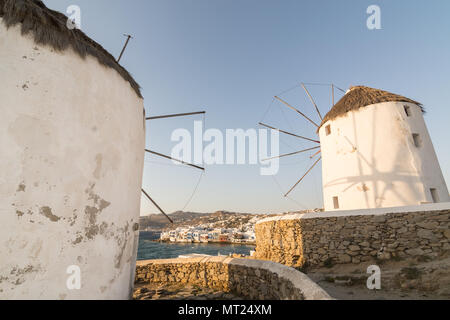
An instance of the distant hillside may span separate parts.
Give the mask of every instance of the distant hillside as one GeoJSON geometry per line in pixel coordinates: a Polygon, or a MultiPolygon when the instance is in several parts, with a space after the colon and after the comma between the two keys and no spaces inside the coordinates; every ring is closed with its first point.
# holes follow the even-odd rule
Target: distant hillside
{"type": "Polygon", "coordinates": [[[236,216],[248,216],[249,220],[253,215],[229,212],[225,211],[218,211],[214,213],[206,213],[186,212],[178,211],[168,215],[172,218],[174,222],[173,226],[163,214],[157,214],[141,217],[140,218],[140,230],[150,229],[158,231],[166,229],[169,229],[180,226],[194,225],[201,224],[207,222],[214,222],[230,218],[236,216]]]}
{"type": "MultiPolygon", "coordinates": [[[[162,229],[171,224],[164,215],[160,214],[152,214],[144,217],[140,217],[140,229],[144,229],[149,228],[157,230],[162,229]]],[[[203,213],[187,212],[177,211],[169,215],[174,222],[177,223],[191,220],[197,217],[208,215],[207,213],[203,213]]]]}

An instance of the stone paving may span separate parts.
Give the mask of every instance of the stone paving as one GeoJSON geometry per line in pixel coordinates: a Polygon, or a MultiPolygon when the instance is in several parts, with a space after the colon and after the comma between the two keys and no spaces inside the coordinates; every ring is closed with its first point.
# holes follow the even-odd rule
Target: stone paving
{"type": "Polygon", "coordinates": [[[140,285],[136,285],[133,297],[134,300],[243,300],[243,299],[232,294],[213,290],[214,289],[205,288],[189,285],[174,285],[152,284],[142,284],[140,285]]]}

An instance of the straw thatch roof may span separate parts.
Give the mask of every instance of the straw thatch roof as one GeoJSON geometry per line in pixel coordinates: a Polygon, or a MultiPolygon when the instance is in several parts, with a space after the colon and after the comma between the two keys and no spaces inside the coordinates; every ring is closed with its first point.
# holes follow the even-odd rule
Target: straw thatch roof
{"type": "Polygon", "coordinates": [[[321,126],[327,122],[343,115],[350,111],[374,104],[385,102],[403,102],[412,103],[418,105],[422,110],[424,112],[422,105],[418,102],[402,96],[385,91],[363,86],[356,86],[350,88],[349,92],[346,93],[326,115],[323,120],[321,126]]]}
{"type": "Polygon", "coordinates": [[[67,26],[68,18],[62,13],[48,9],[41,0],[0,0],[0,16],[3,20],[3,22],[8,28],[21,23],[21,30],[22,34],[31,34],[37,44],[50,46],[57,51],[64,51],[71,48],[79,55],[84,58],[88,55],[95,57],[101,64],[116,70],[126,81],[128,81],[139,97],[142,98],[139,85],[128,72],[128,71],[118,64],[115,58],[110,54],[100,45],[91,39],[80,30],[76,29],[70,30],[67,26]]]}

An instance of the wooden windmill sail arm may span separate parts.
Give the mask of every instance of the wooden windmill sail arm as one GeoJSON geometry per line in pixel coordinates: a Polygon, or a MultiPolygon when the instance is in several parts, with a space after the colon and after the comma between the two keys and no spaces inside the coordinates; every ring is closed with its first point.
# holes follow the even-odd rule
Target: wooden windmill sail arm
{"type": "Polygon", "coordinates": [[[181,160],[175,159],[169,156],[153,151],[146,149],[145,150],[146,152],[152,154],[171,160],[178,162],[182,164],[190,166],[204,171],[205,169],[205,168],[189,163],[185,162],[181,160]]]}
{"type": "Polygon", "coordinates": [[[309,158],[312,159],[316,156],[321,153],[321,150],[320,150],[314,154],[309,158]]]}
{"type": "Polygon", "coordinates": [[[317,105],[309,92],[304,84],[303,83],[301,84],[304,89],[306,92],[309,98],[313,104],[322,122],[323,119],[321,114],[319,110],[317,105]]]}
{"type": "Polygon", "coordinates": [[[286,198],[298,185],[312,170],[318,163],[321,159],[321,156],[313,165],[302,177],[286,194],[285,195],[286,198]]]}
{"type": "Polygon", "coordinates": [[[117,58],[117,63],[119,63],[129,43],[130,39],[134,39],[133,38],[132,36],[128,34],[125,34],[123,35],[127,37],[127,39],[123,48],[118,59],[117,58]]]}
{"type": "Polygon", "coordinates": [[[159,206],[149,195],[144,189],[141,189],[143,193],[147,198],[147,199],[151,201],[156,208],[158,208],[158,209],[173,225],[174,221],[159,207],[159,206]]]}
{"type": "Polygon", "coordinates": [[[189,116],[193,115],[206,114],[206,111],[202,111],[198,112],[184,113],[177,114],[163,115],[159,116],[147,117],[146,120],[152,120],[168,118],[178,117],[189,116]]]}
{"type": "Polygon", "coordinates": [[[268,161],[273,159],[285,157],[302,153],[312,150],[314,150],[320,148],[320,146],[319,146],[311,148],[307,149],[306,149],[299,151],[291,153],[285,154],[270,158],[261,160],[262,161],[268,161]]]}
{"type": "Polygon", "coordinates": [[[274,98],[278,100],[291,109],[297,112],[298,113],[314,125],[319,128],[319,125],[316,123],[303,113],[297,109],[292,106],[288,103],[282,99],[276,96],[274,98]]]}
{"type": "Polygon", "coordinates": [[[295,134],[279,129],[268,125],[260,122],[259,125],[263,126],[270,129],[279,131],[280,132],[289,135],[299,138],[307,140],[312,142],[319,143],[320,143],[320,141],[312,139],[295,134]]]}
{"type": "Polygon", "coordinates": [[[333,108],[335,106],[335,102],[334,89],[334,84],[331,85],[332,91],[332,102],[333,108]]]}
{"type": "Polygon", "coordinates": [[[335,88],[344,93],[346,93],[346,91],[342,89],[341,88],[336,86],[336,85],[333,84],[334,88],[335,88]]]}

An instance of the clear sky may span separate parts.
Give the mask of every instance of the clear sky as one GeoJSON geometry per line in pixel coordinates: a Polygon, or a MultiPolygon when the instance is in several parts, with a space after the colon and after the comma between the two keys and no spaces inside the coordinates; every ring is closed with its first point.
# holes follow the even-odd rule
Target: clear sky
{"type": "MultiPolygon", "coordinates": [[[[64,13],[69,5],[79,5],[82,11],[82,30],[115,56],[119,55],[125,40],[122,34],[129,33],[134,36],[121,62],[142,86],[147,115],[154,115],[207,110],[205,128],[229,129],[240,128],[255,128],[261,120],[297,133],[315,137],[314,129],[291,111],[275,103],[269,108],[273,96],[304,82],[333,83],[346,90],[350,85],[365,85],[397,93],[422,102],[427,110],[425,117],[446,181],[450,181],[450,157],[448,124],[450,116],[450,2],[446,0],[423,1],[349,0],[333,1],[267,0],[45,0],[46,6],[64,13]],[[381,30],[368,30],[366,8],[374,3],[381,7],[381,30]]],[[[299,186],[288,200],[282,196],[303,174],[313,161],[307,156],[297,156],[282,161],[280,173],[274,177],[259,176],[259,166],[208,166],[192,201],[188,203],[201,174],[194,169],[175,166],[169,161],[146,155],[143,185],[166,212],[179,210],[205,212],[220,210],[261,213],[276,212],[322,207],[320,166],[299,186]]],[[[193,121],[203,117],[152,121],[148,126],[147,147],[169,155],[174,144],[169,138],[175,128],[193,129],[193,121]]],[[[282,95],[290,102],[300,107],[312,117],[316,115],[299,87],[282,95]]],[[[313,87],[312,91],[323,114],[331,107],[330,93],[327,87],[313,87]]],[[[310,145],[294,138],[281,137],[281,153],[296,151],[310,145]]],[[[141,214],[157,213],[156,209],[143,198],[141,214]]]]}

